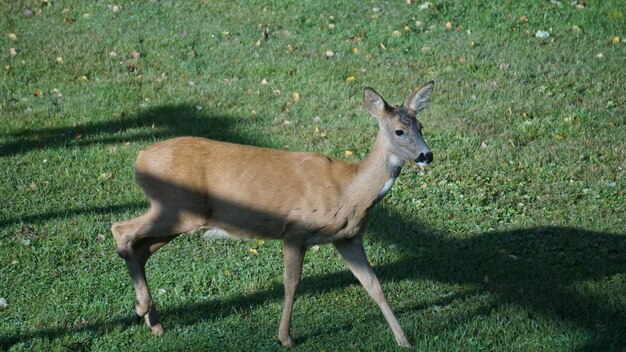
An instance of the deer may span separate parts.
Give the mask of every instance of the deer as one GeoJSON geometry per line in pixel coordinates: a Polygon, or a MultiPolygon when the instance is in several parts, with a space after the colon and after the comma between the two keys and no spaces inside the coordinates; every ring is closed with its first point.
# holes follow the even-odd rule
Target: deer
{"type": "Polygon", "coordinates": [[[113,223],[111,229],[119,255],[125,262],[136,293],[135,309],[137,322],[144,320],[154,336],[164,332],[147,284],[145,266],[150,256],[180,234],[206,231],[214,236],[238,239],[272,239],[282,241],[284,298],[277,339],[285,347],[295,346],[290,331],[291,319],[296,291],[300,282],[305,253],[310,246],[332,243],[353,274],[378,306],[391,329],[398,346],[407,347],[411,345],[386,299],[380,283],[367,258],[362,239],[371,209],[389,192],[406,161],[426,168],[433,160],[433,153],[424,141],[421,124],[416,117],[429,103],[435,83],[431,81],[407,97],[402,106],[393,108],[372,88],[364,88],[363,100],[367,111],[378,120],[378,132],[372,148],[363,160],[351,163],[329,157],[319,153],[289,151],[237,144],[194,137],[179,137],[158,142],[140,151],[136,159],[135,178],[150,202],[150,209],[140,217],[113,223]]]}

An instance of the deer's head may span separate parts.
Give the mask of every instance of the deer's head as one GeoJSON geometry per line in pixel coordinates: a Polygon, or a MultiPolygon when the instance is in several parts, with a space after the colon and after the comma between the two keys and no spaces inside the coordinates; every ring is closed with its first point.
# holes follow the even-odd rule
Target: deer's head
{"type": "Polygon", "coordinates": [[[425,108],[430,100],[434,85],[432,81],[409,96],[401,107],[391,107],[377,92],[370,88],[365,88],[364,95],[364,103],[369,112],[378,119],[380,131],[385,138],[388,144],[388,148],[392,155],[403,161],[415,162],[421,166],[426,166],[433,161],[433,153],[424,141],[422,134],[422,124],[416,119],[417,114],[425,108]]]}

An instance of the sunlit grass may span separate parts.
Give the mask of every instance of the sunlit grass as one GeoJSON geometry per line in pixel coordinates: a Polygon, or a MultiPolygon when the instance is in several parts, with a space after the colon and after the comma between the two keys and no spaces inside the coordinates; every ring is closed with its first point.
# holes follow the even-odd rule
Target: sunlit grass
{"type": "MultiPolygon", "coordinates": [[[[269,147],[320,152],[353,162],[368,154],[377,126],[362,106],[362,88],[370,86],[397,105],[417,86],[434,79],[436,86],[432,103],[420,118],[436,162],[426,171],[408,165],[390,193],[374,211],[365,247],[401,324],[418,350],[620,350],[626,347],[626,257],[624,175],[626,165],[624,73],[626,13],[617,2],[587,1],[577,8],[569,2],[468,3],[436,2],[421,11],[419,2],[183,2],[163,0],[117,4],[97,2],[17,1],[0,2],[0,187],[0,295],[9,305],[0,309],[0,347],[9,350],[281,350],[275,341],[282,299],[282,263],[280,242],[216,242],[185,234],[156,254],[148,265],[148,275],[167,334],[153,338],[146,326],[132,325],[134,293],[124,264],[116,255],[109,224],[141,214],[148,207],[132,176],[136,152],[153,142],[176,136],[193,135],[269,147]],[[545,41],[534,37],[539,29],[551,33],[545,41]]],[[[331,246],[307,253],[303,281],[294,312],[293,333],[299,350],[387,350],[395,348],[392,334],[375,304],[346,269],[331,246]]]]}

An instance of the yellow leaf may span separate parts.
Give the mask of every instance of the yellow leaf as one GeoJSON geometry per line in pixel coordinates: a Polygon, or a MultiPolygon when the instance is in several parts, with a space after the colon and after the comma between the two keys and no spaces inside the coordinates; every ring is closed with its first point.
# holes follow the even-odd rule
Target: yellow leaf
{"type": "Polygon", "coordinates": [[[449,20],[445,25],[446,30],[447,29],[451,29],[452,28],[452,24],[449,20]]]}
{"type": "Polygon", "coordinates": [[[254,248],[250,248],[249,251],[252,255],[258,255],[258,251],[254,248]]]}
{"type": "Polygon", "coordinates": [[[352,53],[355,54],[357,54],[359,50],[357,50],[359,49],[355,47],[352,49],[352,53]]]}
{"type": "Polygon", "coordinates": [[[6,36],[8,36],[10,40],[15,41],[17,41],[17,37],[15,33],[10,33],[6,36]]]}
{"type": "Polygon", "coordinates": [[[300,94],[297,92],[293,92],[292,95],[292,99],[295,101],[299,101],[300,99],[300,94]]]}
{"type": "Polygon", "coordinates": [[[392,33],[392,36],[396,38],[398,38],[403,34],[400,31],[396,30],[395,29],[392,33]]]}
{"type": "Polygon", "coordinates": [[[386,50],[387,50],[387,49],[383,43],[380,44],[381,49],[386,50]]]}
{"type": "Polygon", "coordinates": [[[35,96],[39,97],[43,95],[43,92],[39,89],[35,89],[34,94],[35,96]]]}
{"type": "Polygon", "coordinates": [[[347,157],[351,157],[353,154],[353,152],[349,150],[345,150],[347,151],[344,151],[344,155],[347,157]]]}
{"type": "Polygon", "coordinates": [[[410,31],[410,27],[406,25],[405,25],[403,29],[405,29],[403,30],[407,32],[410,31]]]}
{"type": "Polygon", "coordinates": [[[355,80],[356,78],[354,76],[350,76],[346,78],[346,81],[351,82],[355,80]]]}
{"type": "Polygon", "coordinates": [[[613,38],[612,41],[613,44],[617,44],[620,43],[621,40],[620,37],[617,36],[613,38]]]}
{"type": "Polygon", "coordinates": [[[260,239],[258,240],[256,240],[256,244],[259,246],[263,245],[265,242],[264,240],[260,239]]]}

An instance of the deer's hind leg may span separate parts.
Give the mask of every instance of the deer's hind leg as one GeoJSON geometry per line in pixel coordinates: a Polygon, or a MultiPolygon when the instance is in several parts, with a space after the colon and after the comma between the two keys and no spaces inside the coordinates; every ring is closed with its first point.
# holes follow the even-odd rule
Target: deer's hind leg
{"type": "Polygon", "coordinates": [[[192,221],[185,221],[177,214],[169,214],[158,211],[153,208],[147,213],[134,219],[113,223],[112,231],[117,244],[118,254],[124,259],[133,283],[136,295],[136,301],[135,308],[138,319],[144,318],[147,326],[151,328],[153,334],[158,335],[163,334],[163,329],[160,323],[156,309],[150,293],[145,274],[145,266],[150,255],[181,233],[193,230],[197,225],[192,221]]]}

